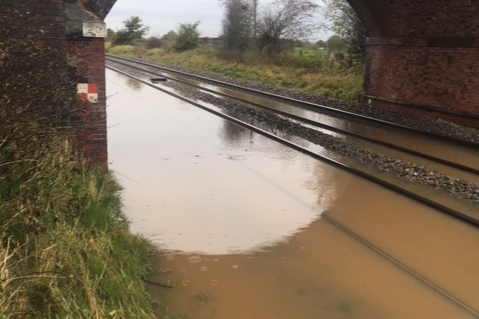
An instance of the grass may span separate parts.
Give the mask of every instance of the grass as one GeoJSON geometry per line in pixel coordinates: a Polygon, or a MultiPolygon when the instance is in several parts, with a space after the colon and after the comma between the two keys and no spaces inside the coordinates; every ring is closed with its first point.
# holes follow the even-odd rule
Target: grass
{"type": "Polygon", "coordinates": [[[344,69],[339,67],[338,63],[331,59],[327,52],[306,50],[300,55],[298,50],[284,53],[273,58],[269,58],[252,53],[247,53],[242,61],[237,61],[221,58],[220,54],[214,49],[205,47],[192,51],[177,53],[161,49],[154,49],[148,50],[143,47],[123,46],[116,46],[108,49],[111,54],[142,58],[150,61],[168,65],[173,65],[222,74],[233,77],[252,81],[276,87],[282,87],[297,91],[315,94],[346,101],[357,101],[359,95],[362,91],[363,81],[362,65],[349,69],[344,69]]]}
{"type": "Polygon", "coordinates": [[[121,201],[118,194],[118,185],[107,172],[87,166],[72,153],[66,141],[55,137],[43,150],[35,152],[24,152],[22,157],[5,147],[0,147],[0,242],[0,318],[153,318],[152,303],[144,290],[142,278],[149,270],[149,243],[144,239],[129,233],[127,220],[121,211],[121,201]]]}
{"type": "Polygon", "coordinates": [[[75,85],[68,76],[64,52],[58,47],[48,47],[49,40],[42,30],[26,24],[24,6],[7,6],[0,18],[0,263],[0,319],[46,319],[69,318],[74,319],[153,318],[153,304],[146,292],[142,278],[151,268],[150,257],[151,248],[146,240],[130,233],[127,218],[123,215],[118,185],[107,171],[87,165],[81,155],[73,151],[70,141],[91,125],[91,106],[79,104],[75,85]]]}

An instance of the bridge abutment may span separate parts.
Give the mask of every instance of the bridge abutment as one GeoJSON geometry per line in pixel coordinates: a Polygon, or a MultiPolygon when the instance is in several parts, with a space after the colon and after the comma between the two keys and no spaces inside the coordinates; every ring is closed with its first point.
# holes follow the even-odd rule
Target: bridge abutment
{"type": "Polygon", "coordinates": [[[103,15],[90,11],[91,7],[85,5],[84,1],[68,1],[65,5],[66,27],[66,52],[69,76],[77,89],[79,98],[83,104],[82,116],[86,126],[76,137],[76,142],[79,148],[90,162],[100,166],[107,167],[108,156],[107,151],[106,93],[105,86],[105,55],[104,50],[105,44],[104,40],[107,34],[107,29],[103,21],[103,15]]]}
{"type": "Polygon", "coordinates": [[[69,73],[71,78],[77,89],[78,95],[83,104],[82,116],[86,126],[76,137],[76,142],[79,148],[90,162],[101,166],[106,167],[108,159],[107,148],[107,130],[106,107],[105,73],[104,50],[104,39],[100,38],[84,38],[80,37],[71,40],[67,40],[66,48],[69,73]]]}
{"type": "Polygon", "coordinates": [[[479,128],[479,21],[477,17],[479,10],[479,3],[474,0],[445,1],[441,0],[408,2],[389,0],[348,0],[365,24],[368,34],[365,83],[362,98],[363,104],[445,119],[464,125],[479,128]]]}
{"type": "MultiPolygon", "coordinates": [[[[27,65],[28,52],[12,52],[20,49],[19,42],[34,48],[38,45],[38,50],[46,52],[44,60],[35,59],[39,65],[34,65],[40,73],[47,67],[50,74],[58,74],[58,79],[48,78],[50,85],[33,89],[42,91],[41,100],[45,104],[49,103],[48,93],[55,100],[57,92],[55,86],[60,85],[65,88],[70,82],[77,91],[79,100],[83,103],[83,107],[78,116],[82,118],[82,127],[74,129],[77,133],[75,141],[79,149],[90,163],[106,168],[108,158],[107,149],[105,67],[104,40],[107,34],[107,29],[103,21],[116,0],[47,0],[43,1],[33,0],[0,0],[0,24],[2,32],[0,36],[0,57],[11,60],[9,65],[27,65]],[[5,50],[5,42],[10,44],[5,50]]],[[[32,73],[36,70],[26,70],[21,68],[9,67],[17,72],[32,73]]],[[[18,74],[11,77],[26,78],[28,74],[18,74]]],[[[74,110],[65,110],[64,116],[72,115],[74,110]]],[[[48,107],[48,105],[39,105],[39,109],[48,107]]],[[[5,108],[10,107],[6,98],[5,108]]],[[[22,93],[28,95],[28,88],[22,93]]],[[[13,114],[4,111],[2,114],[13,114]]],[[[66,107],[73,106],[64,103],[66,107]]],[[[35,51],[34,56],[40,55],[35,51]]]]}
{"type": "Polygon", "coordinates": [[[385,108],[398,109],[411,113],[420,114],[445,119],[465,125],[475,126],[475,122],[479,120],[479,50],[474,39],[446,39],[442,38],[426,39],[386,39],[370,38],[367,53],[367,73],[362,101],[366,104],[385,108]],[[458,47],[454,44],[469,44],[470,46],[458,47]]]}

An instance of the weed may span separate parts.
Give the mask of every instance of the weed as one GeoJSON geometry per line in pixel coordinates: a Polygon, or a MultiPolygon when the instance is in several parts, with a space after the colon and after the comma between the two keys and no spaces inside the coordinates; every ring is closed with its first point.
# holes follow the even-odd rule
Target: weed
{"type": "Polygon", "coordinates": [[[329,53],[322,50],[299,50],[283,53],[276,56],[264,56],[256,52],[247,52],[239,58],[229,60],[222,58],[217,51],[209,47],[203,47],[196,50],[179,53],[170,52],[160,49],[147,50],[143,48],[126,50],[121,47],[114,47],[109,51],[113,54],[142,57],[151,61],[168,65],[172,65],[218,73],[234,77],[274,86],[321,95],[332,98],[348,101],[355,101],[362,90],[362,68],[357,67],[347,70],[338,68],[338,63],[330,59],[329,53]]]}
{"type": "Polygon", "coordinates": [[[66,74],[66,60],[58,49],[37,45],[43,40],[19,28],[13,12],[9,21],[4,20],[11,15],[2,12],[0,24],[0,55],[9,57],[0,61],[0,198],[0,319],[35,318],[152,318],[152,305],[146,293],[141,279],[149,269],[149,247],[147,241],[128,232],[128,220],[122,213],[117,183],[108,172],[87,166],[81,156],[74,151],[70,141],[76,132],[73,128],[84,124],[74,88],[66,74]]]}
{"type": "Polygon", "coordinates": [[[87,167],[82,162],[58,160],[72,157],[68,144],[56,139],[49,147],[49,154],[43,153],[43,157],[26,163],[20,161],[9,165],[9,174],[21,177],[17,181],[20,185],[3,205],[0,220],[1,245],[0,250],[0,279],[1,284],[0,309],[11,318],[57,318],[111,318],[113,311],[118,318],[151,318],[151,304],[145,293],[141,278],[149,269],[149,247],[146,240],[129,233],[127,220],[121,212],[121,203],[117,192],[118,186],[107,172],[87,167]],[[27,175],[17,174],[26,167],[32,172],[27,175]]]}
{"type": "Polygon", "coordinates": [[[117,45],[119,46],[115,46],[109,47],[107,52],[112,54],[121,55],[132,55],[135,49],[133,46],[127,45],[117,45]]]}

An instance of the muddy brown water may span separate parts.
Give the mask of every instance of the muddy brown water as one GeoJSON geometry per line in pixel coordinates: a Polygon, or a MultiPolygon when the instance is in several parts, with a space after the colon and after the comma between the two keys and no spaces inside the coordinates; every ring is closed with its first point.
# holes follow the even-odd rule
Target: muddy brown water
{"type": "Polygon", "coordinates": [[[149,290],[159,302],[158,317],[207,319],[348,318],[477,318],[479,309],[479,231],[422,205],[296,152],[267,139],[111,71],[107,71],[109,146],[110,165],[123,187],[125,210],[132,222],[131,231],[144,235],[161,249],[157,256],[159,271],[150,278],[149,290]]]}

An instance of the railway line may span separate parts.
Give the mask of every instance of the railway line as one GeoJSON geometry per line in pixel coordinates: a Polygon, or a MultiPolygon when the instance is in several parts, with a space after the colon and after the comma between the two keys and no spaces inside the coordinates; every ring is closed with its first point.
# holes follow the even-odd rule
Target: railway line
{"type": "Polygon", "coordinates": [[[136,70],[152,73],[153,76],[160,75],[165,78],[197,88],[205,92],[222,96],[228,99],[242,103],[250,107],[260,108],[323,130],[356,138],[378,145],[386,146],[407,153],[415,155],[464,170],[475,174],[479,173],[479,164],[475,158],[479,153],[479,144],[449,136],[426,132],[378,119],[336,109],[322,105],[315,105],[285,97],[281,103],[275,101],[282,98],[277,95],[244,88],[218,81],[199,77],[195,80],[184,79],[185,75],[192,79],[192,75],[162,67],[158,67],[148,63],[122,59],[120,60],[132,64],[151,67],[148,69],[136,66],[136,70]],[[432,141],[437,144],[432,151],[427,145],[432,141]],[[331,113],[337,114],[334,118],[326,114],[331,113]],[[157,72],[175,72],[171,75],[157,72]],[[213,85],[204,85],[205,81],[213,85]],[[449,149],[446,154],[442,149],[449,149]],[[333,121],[334,125],[326,124],[333,121]]]}
{"type": "MultiPolygon", "coordinates": [[[[399,194],[397,202],[387,195],[388,201],[400,205],[385,211],[370,209],[363,210],[351,204],[344,205],[347,209],[322,211],[318,227],[339,230],[337,240],[349,238],[388,263],[427,290],[437,294],[465,313],[467,318],[479,318],[479,308],[472,285],[478,281],[473,261],[478,260],[479,256],[465,247],[471,247],[479,240],[478,233],[479,220],[477,203],[456,197],[424,184],[411,182],[417,174],[426,174],[433,181],[441,183],[450,181],[444,174],[460,176],[453,182],[473,188],[472,194],[476,190],[477,168],[474,160],[477,149],[475,144],[454,142],[448,139],[406,130],[388,125],[362,123],[363,119],[351,119],[351,115],[336,117],[320,114],[283,103],[238,92],[178,76],[171,76],[162,71],[151,70],[142,66],[132,66],[129,62],[115,63],[109,58],[108,67],[155,89],[176,97],[238,125],[285,145],[314,159],[360,176],[359,180],[368,180],[354,185],[361,187],[375,186],[370,189],[377,189],[378,185],[399,194]],[[403,167],[404,179],[390,173],[394,166],[403,167]],[[378,163],[384,166],[382,170],[368,162],[368,158],[380,158],[378,163]],[[403,165],[405,161],[413,161],[422,165],[403,165]],[[152,83],[152,78],[161,78],[168,80],[152,83]],[[415,148],[408,147],[408,143],[423,145],[415,148]],[[425,167],[432,167],[444,173],[440,174],[425,167]],[[364,160],[357,160],[356,153],[361,155],[364,160]],[[440,150],[445,148],[449,151],[445,154],[440,150]],[[457,162],[454,157],[463,158],[457,162]]],[[[314,247],[321,246],[316,238],[314,247]]],[[[352,189],[348,194],[353,195],[357,190],[352,189]]],[[[374,195],[365,196],[374,201],[374,195]]],[[[364,200],[360,206],[368,207],[364,200]]],[[[381,290],[384,283],[377,282],[381,290]]],[[[183,280],[174,276],[173,281],[183,280]]],[[[160,281],[171,278],[160,277],[160,281]]],[[[197,276],[203,276],[203,269],[197,276]]],[[[182,264],[177,267],[188,267],[182,264]]],[[[226,264],[221,268],[228,269],[226,264]]]]}
{"type": "MultiPolygon", "coordinates": [[[[479,142],[444,134],[430,132],[373,117],[366,116],[356,113],[345,111],[339,108],[332,107],[325,105],[317,104],[285,96],[233,84],[226,82],[189,73],[143,61],[117,56],[107,55],[107,61],[118,63],[132,67],[139,71],[144,71],[155,75],[159,75],[166,80],[168,79],[189,85],[198,87],[206,91],[222,94],[223,91],[214,90],[214,86],[233,90],[227,91],[225,95],[232,97],[239,96],[233,92],[244,92],[251,95],[265,97],[267,101],[276,100],[288,105],[298,107],[302,109],[311,110],[317,113],[326,114],[330,113],[338,116],[345,117],[349,116],[356,122],[363,120],[370,124],[377,124],[383,126],[419,134],[425,136],[429,136],[433,138],[438,138],[444,141],[469,147],[479,149],[479,142]],[[211,83],[211,86],[206,85],[211,83]]],[[[256,97],[248,101],[256,104],[256,97]]],[[[275,102],[273,106],[277,109],[279,105],[275,102]]],[[[268,107],[268,105],[257,105],[263,107],[268,107]]],[[[244,99],[244,95],[241,95],[241,99],[244,99]]]]}
{"type": "Polygon", "coordinates": [[[136,79],[154,87],[176,95],[183,99],[189,99],[161,83],[181,84],[191,90],[203,92],[204,100],[214,103],[236,105],[235,110],[242,109],[242,112],[260,112],[278,120],[273,131],[250,121],[244,116],[229,115],[208,104],[197,101],[193,103],[231,121],[267,136],[313,157],[354,173],[434,207],[444,212],[479,227],[478,199],[476,204],[463,199],[444,195],[444,189],[439,191],[426,184],[410,183],[420,174],[431,176],[428,183],[436,186],[443,181],[432,182],[433,176],[437,175],[450,177],[445,184],[453,189],[457,187],[452,185],[454,181],[473,189],[473,196],[479,189],[475,184],[479,183],[479,144],[445,135],[435,134],[369,117],[331,108],[327,106],[317,105],[233,85],[215,80],[195,76],[149,63],[124,58],[108,56],[109,67],[128,75],[136,74],[136,79]],[[316,145],[305,147],[297,144],[277,134],[278,128],[289,132],[300,131],[299,136],[310,141],[318,141],[311,136],[320,136],[318,143],[329,151],[319,150],[316,145]],[[381,170],[374,169],[365,163],[369,158],[386,157],[386,162],[393,163],[391,170],[384,164],[381,170]],[[390,173],[399,162],[408,164],[392,177],[390,173]],[[349,160],[350,153],[355,153],[357,161],[349,160]],[[156,82],[158,78],[168,82],[156,82]],[[403,179],[396,177],[402,174],[403,179]],[[116,63],[116,69],[111,63],[116,63]]]}

